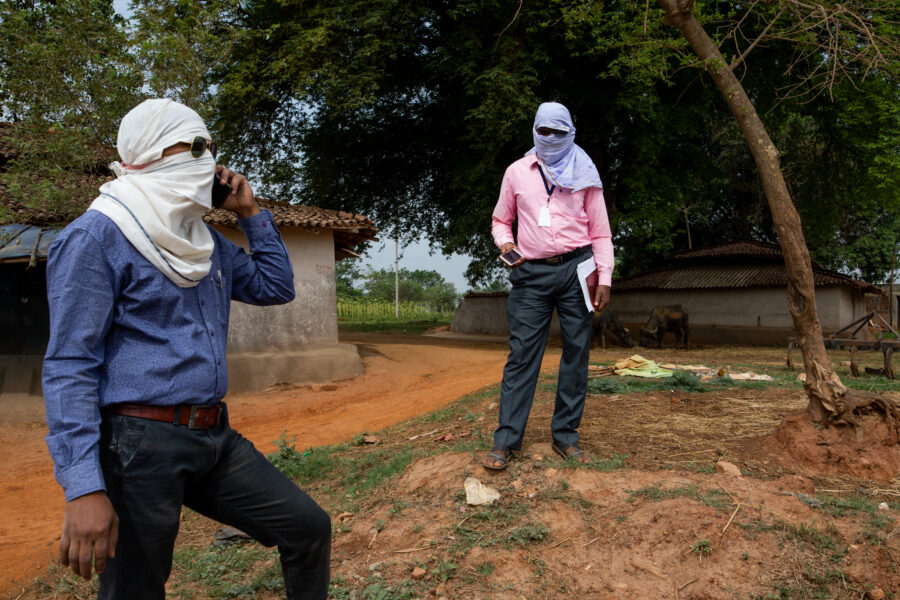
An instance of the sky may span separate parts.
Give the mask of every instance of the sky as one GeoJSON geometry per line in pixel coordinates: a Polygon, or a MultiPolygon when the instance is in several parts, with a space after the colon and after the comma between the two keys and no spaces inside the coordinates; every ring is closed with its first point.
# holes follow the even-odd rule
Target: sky
{"type": "MultiPolygon", "coordinates": [[[[470,288],[465,279],[464,273],[470,261],[468,256],[456,254],[446,256],[437,251],[433,255],[429,255],[428,245],[426,241],[421,238],[407,246],[400,246],[400,254],[399,267],[411,270],[433,270],[441,274],[446,281],[453,284],[458,292],[465,292],[470,288]]],[[[363,267],[370,266],[374,269],[387,268],[393,270],[395,261],[395,242],[392,238],[380,237],[380,242],[373,243],[367,252],[357,259],[363,267]]]]}

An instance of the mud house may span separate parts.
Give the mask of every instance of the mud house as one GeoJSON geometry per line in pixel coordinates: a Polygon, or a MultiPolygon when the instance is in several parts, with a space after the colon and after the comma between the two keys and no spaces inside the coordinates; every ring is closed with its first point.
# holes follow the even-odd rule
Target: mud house
{"type": "MultiPolygon", "coordinates": [[[[354,376],[362,372],[362,363],[355,346],[338,342],[335,285],[335,262],[340,259],[355,256],[355,249],[367,240],[375,240],[377,231],[372,221],[362,215],[267,200],[259,200],[261,207],[272,211],[291,257],[295,276],[296,300],[286,305],[275,307],[256,307],[233,302],[228,342],[230,392],[260,390],[280,382],[314,382],[354,376]]],[[[6,224],[0,226],[0,393],[41,395],[40,370],[49,334],[45,276],[47,249],[57,234],[72,217],[27,207],[12,200],[0,183],[0,216],[6,224]]],[[[246,248],[246,241],[231,212],[215,210],[206,217],[207,222],[229,239],[246,248]]],[[[104,168],[84,176],[84,186],[92,198],[98,186],[111,174],[104,168]]],[[[0,157],[8,159],[12,152],[0,136],[0,157]]]]}
{"type": "MultiPolygon", "coordinates": [[[[653,306],[680,304],[689,310],[692,342],[715,344],[745,344],[756,345],[785,344],[787,336],[793,335],[791,318],[787,304],[785,267],[779,246],[753,241],[743,241],[674,254],[668,257],[664,267],[613,281],[611,307],[625,324],[636,333],[646,322],[653,306]]],[[[867,314],[866,296],[873,294],[879,296],[885,293],[879,288],[813,263],[818,314],[825,334],[831,333],[867,314]]],[[[470,293],[464,298],[450,329],[462,333],[509,335],[505,307],[507,293],[470,293]]],[[[673,339],[670,334],[663,342],[672,345],[673,339]]]]}
{"type": "MultiPolygon", "coordinates": [[[[792,333],[793,322],[787,305],[786,274],[780,246],[752,241],[742,241],[678,253],[669,256],[664,267],[614,281],[611,307],[634,332],[644,325],[653,306],[679,304],[689,309],[691,340],[699,343],[764,345],[783,344],[792,333]]],[[[819,320],[826,335],[840,329],[866,314],[866,294],[884,294],[878,287],[812,263],[819,320]]],[[[672,343],[671,335],[665,342],[672,343]]]]}

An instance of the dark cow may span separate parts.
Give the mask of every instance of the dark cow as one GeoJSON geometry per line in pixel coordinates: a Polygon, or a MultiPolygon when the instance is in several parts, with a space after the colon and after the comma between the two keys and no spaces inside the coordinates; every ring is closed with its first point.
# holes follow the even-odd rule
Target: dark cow
{"type": "Polygon", "coordinates": [[[607,307],[598,313],[595,310],[593,318],[593,328],[592,345],[601,345],[605,350],[606,346],[606,333],[610,327],[622,346],[630,348],[635,346],[631,337],[629,329],[625,327],[619,318],[607,307]]]}
{"type": "Polygon", "coordinates": [[[666,332],[673,332],[676,337],[676,347],[683,338],[685,348],[689,348],[688,312],[680,305],[672,305],[668,306],[657,306],[652,309],[649,321],[640,331],[639,346],[648,347],[653,339],[657,340],[657,348],[661,348],[662,338],[666,332]]]}

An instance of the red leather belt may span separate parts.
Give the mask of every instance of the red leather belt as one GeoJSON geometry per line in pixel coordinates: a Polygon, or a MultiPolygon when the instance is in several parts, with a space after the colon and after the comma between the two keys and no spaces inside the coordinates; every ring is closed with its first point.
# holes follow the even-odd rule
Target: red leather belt
{"type": "Polygon", "coordinates": [[[116,414],[166,422],[174,424],[187,425],[189,429],[207,429],[216,425],[220,421],[222,410],[222,404],[208,405],[196,405],[186,404],[170,406],[161,406],[130,403],[120,403],[103,407],[102,412],[106,414],[116,414]]]}

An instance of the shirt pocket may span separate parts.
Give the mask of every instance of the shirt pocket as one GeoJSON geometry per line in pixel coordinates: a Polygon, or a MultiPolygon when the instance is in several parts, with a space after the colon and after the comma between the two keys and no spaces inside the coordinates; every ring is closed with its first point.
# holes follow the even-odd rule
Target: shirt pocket
{"type": "Polygon", "coordinates": [[[558,194],[554,194],[553,200],[557,205],[560,212],[567,217],[586,222],[587,218],[584,206],[584,193],[572,193],[564,191],[558,194]]]}

